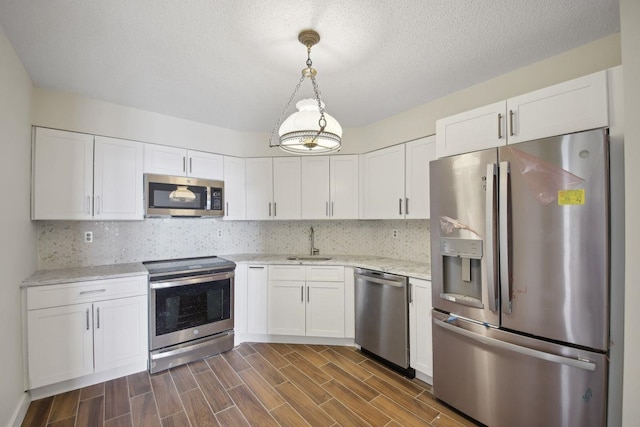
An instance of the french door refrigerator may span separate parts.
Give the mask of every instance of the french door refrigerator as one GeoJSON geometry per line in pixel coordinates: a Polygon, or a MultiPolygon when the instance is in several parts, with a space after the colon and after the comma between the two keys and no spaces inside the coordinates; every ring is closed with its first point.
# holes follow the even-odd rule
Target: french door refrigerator
{"type": "Polygon", "coordinates": [[[436,397],[488,426],[601,426],[606,424],[607,382],[609,335],[609,166],[607,130],[598,129],[439,159],[430,163],[431,237],[433,308],[432,312],[434,360],[433,389],[436,397]]]}

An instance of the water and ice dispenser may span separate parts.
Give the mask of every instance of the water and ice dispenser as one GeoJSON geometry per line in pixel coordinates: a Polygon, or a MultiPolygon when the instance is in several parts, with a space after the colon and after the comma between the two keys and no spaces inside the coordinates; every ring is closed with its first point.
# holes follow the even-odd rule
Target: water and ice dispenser
{"type": "Polygon", "coordinates": [[[482,303],[482,279],[481,262],[483,254],[483,240],[479,239],[443,238],[440,241],[440,250],[442,262],[443,288],[440,297],[449,301],[480,308],[485,307],[482,303]]]}

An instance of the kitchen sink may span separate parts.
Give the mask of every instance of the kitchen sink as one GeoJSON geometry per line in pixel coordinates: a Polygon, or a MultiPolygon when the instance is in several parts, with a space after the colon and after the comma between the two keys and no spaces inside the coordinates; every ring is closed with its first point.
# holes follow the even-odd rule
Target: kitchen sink
{"type": "Polygon", "coordinates": [[[286,258],[287,260],[302,261],[325,261],[333,259],[331,257],[316,255],[301,255],[299,256],[290,256],[286,258]]]}

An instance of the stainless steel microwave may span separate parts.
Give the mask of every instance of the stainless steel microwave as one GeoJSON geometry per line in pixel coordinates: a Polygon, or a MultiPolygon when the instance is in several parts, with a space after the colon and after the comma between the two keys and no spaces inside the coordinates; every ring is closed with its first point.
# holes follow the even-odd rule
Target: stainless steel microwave
{"type": "Polygon", "coordinates": [[[185,217],[220,217],[224,215],[224,182],[222,181],[176,176],[172,176],[153,174],[144,174],[145,212],[146,217],[180,216],[185,217]]]}

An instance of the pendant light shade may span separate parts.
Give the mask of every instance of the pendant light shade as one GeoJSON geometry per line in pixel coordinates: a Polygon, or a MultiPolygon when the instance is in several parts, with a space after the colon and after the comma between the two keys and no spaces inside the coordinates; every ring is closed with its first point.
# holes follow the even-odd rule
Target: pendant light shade
{"type": "Polygon", "coordinates": [[[279,120],[270,135],[269,147],[278,147],[284,151],[294,154],[304,155],[325,154],[335,152],[341,149],[342,128],[336,119],[324,111],[325,105],[321,98],[316,78],[317,71],[311,67],[310,51],[312,46],[318,43],[320,37],[318,33],[313,30],[303,30],[298,37],[299,41],[307,47],[308,57],[306,63],[307,67],[302,70],[302,75],[279,120]],[[299,88],[306,78],[310,79],[314,90],[315,98],[301,100],[295,104],[298,110],[283,121],[283,120],[299,88]],[[273,142],[276,129],[278,129],[278,143],[273,142]]]}

